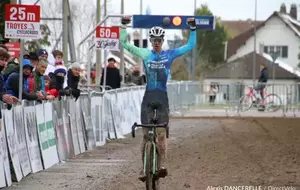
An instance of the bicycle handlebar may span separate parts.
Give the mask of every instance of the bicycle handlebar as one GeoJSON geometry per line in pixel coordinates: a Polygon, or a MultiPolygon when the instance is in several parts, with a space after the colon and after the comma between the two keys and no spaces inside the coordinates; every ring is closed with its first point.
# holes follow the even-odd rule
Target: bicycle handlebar
{"type": "Polygon", "coordinates": [[[138,124],[135,122],[132,127],[132,137],[135,138],[135,128],[139,127],[151,129],[154,128],[154,130],[157,128],[164,128],[166,131],[166,137],[169,138],[169,129],[168,124],[164,123],[166,124],[138,124]]]}

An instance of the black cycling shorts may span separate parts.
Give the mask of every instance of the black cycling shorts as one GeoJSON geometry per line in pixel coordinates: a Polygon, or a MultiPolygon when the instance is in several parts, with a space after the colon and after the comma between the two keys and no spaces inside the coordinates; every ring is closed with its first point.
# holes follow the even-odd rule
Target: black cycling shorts
{"type": "Polygon", "coordinates": [[[150,106],[148,105],[154,102],[157,103],[161,104],[160,105],[159,109],[157,111],[157,115],[158,123],[161,124],[165,123],[169,123],[169,105],[167,92],[165,92],[156,90],[154,91],[146,91],[143,98],[141,108],[141,123],[144,124],[150,124],[152,117],[153,119],[154,113],[150,106]]]}

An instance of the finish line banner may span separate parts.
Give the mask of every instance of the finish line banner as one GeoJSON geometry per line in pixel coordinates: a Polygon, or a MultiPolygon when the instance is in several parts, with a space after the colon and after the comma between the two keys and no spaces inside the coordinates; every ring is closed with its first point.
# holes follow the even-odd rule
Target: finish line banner
{"type": "Polygon", "coordinates": [[[133,15],[132,24],[133,22],[133,28],[150,28],[155,26],[159,26],[165,29],[189,29],[189,25],[187,23],[187,19],[190,18],[195,18],[196,22],[196,28],[200,30],[214,30],[215,28],[216,21],[214,16],[184,16],[164,15],[133,15]]]}

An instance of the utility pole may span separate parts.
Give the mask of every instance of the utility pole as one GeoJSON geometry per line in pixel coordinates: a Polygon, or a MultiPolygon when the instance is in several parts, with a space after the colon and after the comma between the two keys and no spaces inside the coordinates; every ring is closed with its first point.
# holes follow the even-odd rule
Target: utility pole
{"type": "Polygon", "coordinates": [[[68,0],[63,0],[63,20],[62,24],[64,25],[62,25],[63,31],[63,54],[64,54],[63,58],[64,64],[68,65],[68,13],[69,15],[68,8],[68,0]]]}
{"type": "MultiPolygon", "coordinates": [[[[197,56],[197,42],[196,44],[192,51],[192,61],[190,70],[191,74],[191,80],[195,80],[195,68],[197,56]]],[[[197,0],[194,0],[194,15],[196,15],[197,4],[197,0]]]]}
{"type": "MultiPolygon", "coordinates": [[[[20,57],[19,66],[20,64],[19,69],[19,92],[18,97],[20,101],[22,100],[23,84],[23,67],[21,66],[23,62],[24,46],[24,40],[22,39],[20,39],[20,57]]],[[[19,4],[22,4],[22,0],[19,0],[19,4]]],[[[16,1],[15,3],[17,3],[16,1]]]]}
{"type": "MultiPolygon", "coordinates": [[[[124,49],[120,44],[120,73],[122,77],[121,85],[122,83],[122,86],[125,82],[125,64],[124,53],[124,49]]],[[[124,14],[124,0],[121,0],[121,14],[124,14]]]]}
{"type": "Polygon", "coordinates": [[[255,8],[254,13],[255,17],[254,22],[254,43],[253,58],[253,87],[255,86],[256,68],[256,28],[257,12],[257,0],[255,0],[255,6],[254,10],[255,8]]]}
{"type": "MultiPolygon", "coordinates": [[[[104,63],[104,67],[106,67],[106,65],[108,54],[108,50],[104,50],[104,59],[103,57],[104,63]]],[[[104,0],[104,17],[107,16],[107,0],[104,0]]],[[[107,20],[104,21],[104,26],[108,25],[107,24],[107,20]]]]}
{"type": "MultiPolygon", "coordinates": [[[[139,43],[139,47],[142,48],[143,48],[143,31],[144,30],[140,29],[139,43]]],[[[141,76],[144,71],[143,65],[143,61],[144,60],[140,59],[140,74],[141,76]]],[[[143,12],[143,0],[140,0],[140,13],[142,16],[143,12]]]]}
{"type": "MultiPolygon", "coordinates": [[[[100,76],[102,72],[102,68],[101,55],[101,50],[96,50],[96,84],[100,84],[100,76]]],[[[101,18],[101,0],[97,0],[97,6],[96,19],[96,23],[99,23],[101,18]]]]}

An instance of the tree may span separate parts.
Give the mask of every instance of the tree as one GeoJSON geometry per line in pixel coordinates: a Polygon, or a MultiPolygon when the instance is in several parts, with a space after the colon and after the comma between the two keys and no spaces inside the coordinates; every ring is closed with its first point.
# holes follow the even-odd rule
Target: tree
{"type": "Polygon", "coordinates": [[[51,45],[51,43],[49,41],[49,37],[51,33],[49,27],[47,25],[43,25],[43,23],[40,27],[41,33],[41,39],[37,40],[35,40],[25,41],[25,50],[29,52],[36,52],[37,50],[51,45]]]}
{"type": "Polygon", "coordinates": [[[10,3],[10,0],[3,0],[0,4],[0,28],[1,42],[3,37],[4,39],[4,30],[5,27],[4,23],[5,25],[4,15],[5,9],[5,5],[10,3]]]}
{"type": "Polygon", "coordinates": [[[287,12],[285,3],[282,3],[280,7],[280,13],[282,13],[286,14],[287,12]]]}
{"type": "MultiPolygon", "coordinates": [[[[220,19],[219,17],[216,17],[216,26],[214,31],[209,31],[197,30],[197,59],[196,68],[202,71],[198,72],[195,72],[200,75],[204,73],[203,72],[212,70],[224,62],[224,50],[225,46],[224,45],[227,40],[228,40],[228,36],[225,27],[221,24],[220,19]]],[[[201,7],[200,8],[196,10],[196,15],[213,15],[213,14],[209,9],[207,5],[201,5],[201,7]]],[[[189,34],[187,33],[190,33],[185,31],[184,30],[183,35],[186,39],[187,38],[189,34]]]]}

